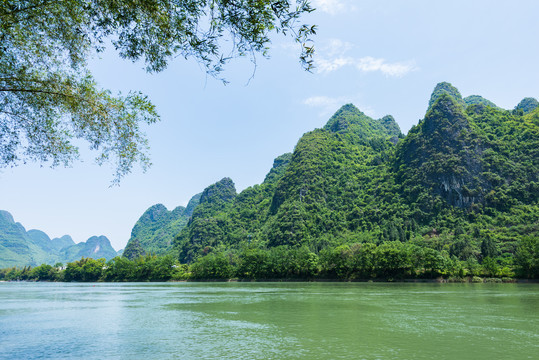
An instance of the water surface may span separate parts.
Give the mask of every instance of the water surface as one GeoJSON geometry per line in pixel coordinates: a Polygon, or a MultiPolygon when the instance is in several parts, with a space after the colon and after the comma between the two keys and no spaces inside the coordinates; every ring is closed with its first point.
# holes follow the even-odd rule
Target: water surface
{"type": "Polygon", "coordinates": [[[89,284],[61,283],[0,283],[0,359],[15,359],[259,359],[536,359],[539,352],[539,284],[426,284],[386,283],[130,283],[122,284],[100,283],[89,284]]]}

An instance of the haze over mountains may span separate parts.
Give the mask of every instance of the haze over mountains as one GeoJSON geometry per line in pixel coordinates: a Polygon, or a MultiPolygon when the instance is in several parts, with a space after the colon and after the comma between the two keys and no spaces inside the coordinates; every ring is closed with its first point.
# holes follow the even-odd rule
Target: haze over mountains
{"type": "MultiPolygon", "coordinates": [[[[237,194],[233,180],[226,177],[194,196],[185,208],[180,206],[170,211],[160,203],[145,210],[133,229],[123,256],[131,258],[150,253],[160,255],[172,253],[183,262],[191,262],[209,253],[252,247],[265,249],[279,246],[306,247],[317,254],[324,249],[368,242],[376,244],[389,241],[410,242],[418,246],[432,249],[447,257],[467,261],[479,261],[488,257],[510,264],[521,242],[539,237],[539,104],[535,98],[525,98],[512,110],[504,110],[479,95],[464,97],[450,83],[440,83],[434,89],[424,118],[404,136],[392,115],[373,120],[351,104],[344,105],[332,116],[324,127],[304,134],[299,140],[293,152],[278,156],[262,184],[250,187],[237,194]]],[[[0,266],[15,264],[78,260],[82,256],[111,258],[116,254],[105,237],[91,238],[83,245],[74,243],[68,238],[52,239],[38,230],[25,231],[6,211],[0,215],[0,266]]]]}
{"type": "Polygon", "coordinates": [[[0,209],[0,268],[15,266],[36,266],[44,263],[48,264],[65,263],[78,260],[82,257],[102,258],[111,259],[119,254],[112,247],[109,240],[104,236],[94,236],[90,238],[85,242],[75,244],[73,240],[69,235],[65,235],[59,238],[50,239],[48,235],[42,231],[34,229],[26,231],[23,225],[15,221],[10,213],[0,209]]]}

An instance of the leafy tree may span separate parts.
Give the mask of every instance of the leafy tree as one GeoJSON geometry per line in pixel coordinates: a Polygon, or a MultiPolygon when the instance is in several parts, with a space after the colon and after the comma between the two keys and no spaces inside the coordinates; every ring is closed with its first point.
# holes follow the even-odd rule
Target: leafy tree
{"type": "Polygon", "coordinates": [[[300,61],[307,70],[311,69],[313,49],[308,39],[316,30],[314,26],[298,25],[298,19],[304,14],[313,11],[308,0],[240,0],[234,1],[212,0],[5,0],[0,3],[0,156],[0,166],[13,166],[28,160],[43,162],[51,161],[53,166],[70,163],[78,157],[78,149],[72,140],[79,139],[87,141],[91,149],[97,151],[96,162],[114,161],[116,166],[115,183],[130,171],[135,163],[140,163],[144,169],[150,164],[147,155],[147,141],[139,126],[144,123],[152,124],[159,119],[155,108],[143,94],[135,92],[114,96],[109,91],[98,88],[87,67],[87,59],[92,53],[104,51],[106,42],[110,41],[121,57],[132,61],[143,60],[149,73],[163,71],[171,59],[179,56],[197,59],[213,76],[218,76],[230,58],[247,55],[255,63],[255,54],[267,56],[271,32],[290,34],[301,47],[300,61]]]}
{"type": "Polygon", "coordinates": [[[119,256],[107,261],[106,268],[103,272],[103,279],[106,281],[118,282],[119,281],[137,281],[135,274],[135,262],[124,256],[120,257],[119,256]]]}
{"type": "Polygon", "coordinates": [[[119,282],[130,281],[167,281],[173,279],[185,279],[186,268],[177,263],[172,255],[159,256],[153,255],[141,256],[135,259],[130,259],[123,257],[117,257],[107,262],[102,271],[102,279],[105,281],[119,282]]]}
{"type": "Polygon", "coordinates": [[[91,258],[82,258],[81,260],[70,263],[68,263],[66,269],[64,273],[64,277],[65,281],[92,282],[98,281],[101,278],[103,269],[105,266],[105,259],[101,259],[95,260],[91,258]]]}
{"type": "Polygon", "coordinates": [[[41,281],[51,281],[56,280],[56,276],[57,272],[55,268],[52,266],[47,264],[43,264],[39,266],[32,269],[30,273],[30,277],[36,280],[41,281]]]}
{"type": "Polygon", "coordinates": [[[8,281],[20,281],[27,280],[31,278],[31,267],[27,266],[25,266],[21,269],[14,267],[3,269],[0,273],[0,279],[2,279],[8,281]]]}
{"type": "Polygon", "coordinates": [[[498,252],[495,244],[493,240],[487,235],[481,244],[481,254],[483,258],[490,257],[490,258],[494,258],[497,256],[498,252]]]}
{"type": "Polygon", "coordinates": [[[518,243],[516,254],[516,261],[519,267],[520,275],[531,278],[539,278],[539,238],[537,237],[526,236],[521,239],[518,243]]]}
{"type": "Polygon", "coordinates": [[[203,257],[198,258],[191,266],[191,269],[194,279],[219,279],[223,280],[231,278],[234,274],[234,267],[231,263],[230,258],[224,253],[221,252],[217,253],[211,253],[203,257]]]}
{"type": "Polygon", "coordinates": [[[485,275],[492,277],[497,275],[499,271],[499,269],[498,265],[496,261],[490,257],[485,257],[482,262],[482,266],[484,270],[485,275]]]}
{"type": "Polygon", "coordinates": [[[240,255],[238,270],[238,276],[244,278],[249,278],[253,279],[262,278],[267,278],[268,272],[266,268],[268,263],[268,257],[269,253],[261,249],[245,249],[240,255]]]}

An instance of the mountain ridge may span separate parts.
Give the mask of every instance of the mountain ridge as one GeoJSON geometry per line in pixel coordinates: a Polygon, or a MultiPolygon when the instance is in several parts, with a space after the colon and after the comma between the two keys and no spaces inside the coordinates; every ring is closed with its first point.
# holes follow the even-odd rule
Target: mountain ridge
{"type": "Polygon", "coordinates": [[[109,260],[116,256],[116,252],[112,247],[109,240],[105,236],[95,237],[90,237],[87,241],[76,244],[69,235],[65,235],[60,238],[51,239],[45,232],[36,229],[26,230],[23,225],[15,221],[13,217],[8,211],[0,210],[0,268],[16,266],[36,266],[42,264],[47,264],[66,263],[72,261],[78,260],[82,257],[91,257],[96,258],[103,257],[109,260]]]}
{"type": "MultiPolygon", "coordinates": [[[[311,253],[326,259],[334,259],[328,255],[350,253],[374,246],[389,251],[405,244],[425,250],[425,254],[436,255],[436,262],[472,268],[491,260],[500,268],[523,262],[522,254],[525,247],[533,260],[535,239],[539,238],[539,110],[532,98],[526,98],[511,110],[505,110],[477,94],[463,98],[458,89],[445,82],[436,85],[431,95],[425,116],[404,136],[392,115],[373,120],[352,104],[342,105],[323,127],[305,133],[298,141],[292,152],[276,157],[262,184],[250,186],[237,194],[233,180],[225,177],[195,195],[186,207],[177,207],[170,211],[160,203],[146,210],[135,225],[123,255],[131,259],[144,254],[171,254],[184,263],[196,263],[207,255],[235,262],[234,254],[273,249],[296,249],[308,259],[311,253]]],[[[14,222],[10,214],[0,213],[0,222],[8,224],[12,233],[27,233],[22,225],[14,222]]],[[[23,250],[29,252],[46,238],[38,232],[31,232],[34,238],[23,250]]]]}
{"type": "Polygon", "coordinates": [[[425,117],[404,136],[394,128],[381,126],[383,119],[392,124],[393,118],[372,119],[351,104],[342,106],[322,128],[305,133],[299,140],[279,177],[272,179],[273,185],[262,184],[247,188],[231,200],[226,207],[207,209],[198,216],[196,224],[192,220],[173,241],[182,261],[190,262],[206,254],[250,247],[269,248],[282,246],[305,247],[316,253],[328,247],[367,242],[400,241],[431,247],[428,239],[434,238],[445,244],[444,257],[478,261],[489,256],[503,256],[507,259],[514,258],[519,241],[539,234],[539,218],[537,177],[539,172],[539,110],[535,109],[528,113],[501,109],[492,102],[477,95],[464,98],[451,83],[440,83],[434,88],[425,117]]]}

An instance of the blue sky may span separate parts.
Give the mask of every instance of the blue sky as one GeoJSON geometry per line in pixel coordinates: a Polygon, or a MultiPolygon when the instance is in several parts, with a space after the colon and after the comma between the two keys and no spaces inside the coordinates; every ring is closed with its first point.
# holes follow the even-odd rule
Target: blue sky
{"type": "Polygon", "coordinates": [[[162,121],[147,128],[153,166],[144,174],[138,168],[123,180],[119,187],[109,187],[113,170],[107,165],[100,167],[93,163],[91,153],[83,152],[83,160],[68,168],[50,169],[47,165],[31,164],[0,170],[0,208],[8,211],[28,229],[37,228],[54,237],[70,234],[76,242],[85,241],[92,235],[107,235],[115,249],[124,248],[136,221],[149,206],[160,202],[171,209],[179,205],[185,205],[191,196],[226,176],[233,178],[238,190],[262,182],[276,156],[291,151],[302,134],[323,125],[341,105],[351,102],[372,117],[379,118],[387,114],[393,115],[404,133],[424,115],[430,95],[437,82],[450,81],[464,96],[479,94],[504,108],[511,109],[523,98],[529,96],[539,98],[539,41],[538,1],[455,1],[405,1],[312,0],[318,11],[302,19],[319,27],[315,40],[317,69],[312,73],[303,72],[298,61],[299,50],[290,38],[274,36],[269,61],[258,56],[256,69],[247,59],[238,59],[229,65],[224,75],[230,83],[226,86],[205,74],[203,68],[192,60],[177,59],[162,73],[150,75],[142,70],[144,64],[121,61],[112,50],[91,61],[91,68],[100,85],[115,91],[142,90],[157,106],[162,121]]]}

